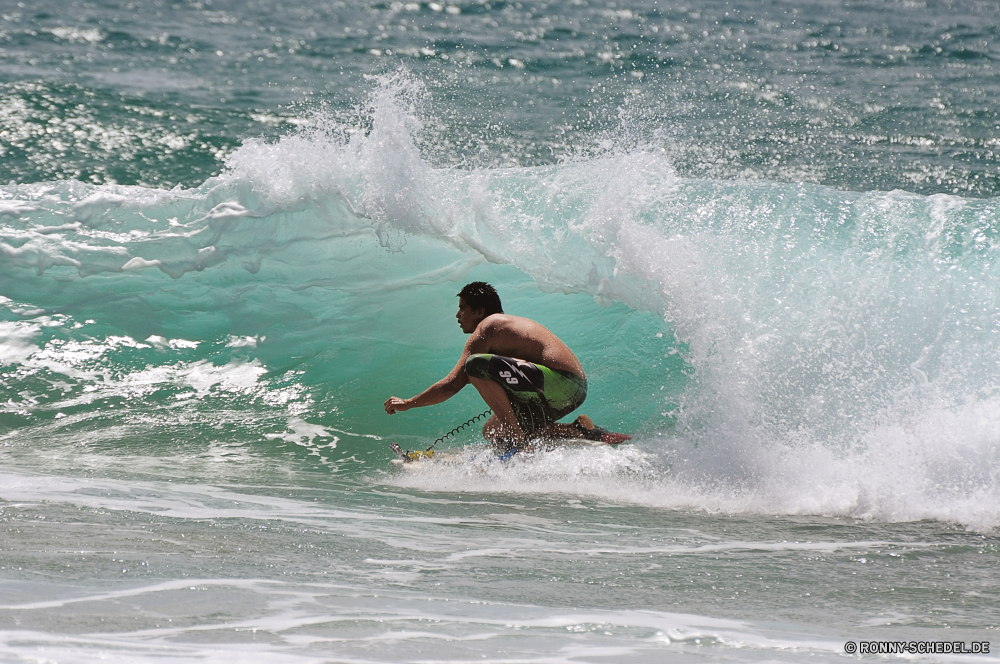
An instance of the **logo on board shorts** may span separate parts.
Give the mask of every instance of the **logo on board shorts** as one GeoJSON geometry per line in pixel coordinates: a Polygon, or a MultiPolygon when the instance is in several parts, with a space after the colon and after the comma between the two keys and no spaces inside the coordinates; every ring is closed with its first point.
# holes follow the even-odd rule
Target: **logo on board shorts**
{"type": "Polygon", "coordinates": [[[500,371],[499,374],[501,377],[505,379],[508,384],[516,385],[519,382],[517,378],[512,377],[512,373],[509,371],[500,371]]]}

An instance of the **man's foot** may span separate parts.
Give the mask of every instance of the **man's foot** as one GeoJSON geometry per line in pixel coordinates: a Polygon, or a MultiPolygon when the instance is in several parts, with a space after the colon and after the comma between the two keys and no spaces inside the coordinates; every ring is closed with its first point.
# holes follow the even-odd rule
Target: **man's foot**
{"type": "Polygon", "coordinates": [[[585,439],[595,441],[600,441],[610,445],[617,445],[626,441],[631,440],[631,436],[624,434],[612,432],[597,426],[593,422],[587,415],[581,415],[574,421],[573,425],[580,432],[580,436],[585,439]]]}

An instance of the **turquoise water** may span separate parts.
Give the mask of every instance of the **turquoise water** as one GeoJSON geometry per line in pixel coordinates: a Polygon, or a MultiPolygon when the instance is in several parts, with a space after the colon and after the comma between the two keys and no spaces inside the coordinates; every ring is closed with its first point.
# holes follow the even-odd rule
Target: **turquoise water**
{"type": "MultiPolygon", "coordinates": [[[[998,10],[972,2],[738,3],[290,3],[166,2],[8,3],[0,10],[0,269],[0,659],[7,661],[538,661],[824,661],[842,658],[846,640],[991,641],[1000,617],[991,589],[1000,581],[1000,402],[998,398],[998,10]],[[539,320],[574,348],[591,381],[584,413],[635,438],[618,449],[551,451],[500,463],[487,454],[473,426],[439,445],[462,459],[414,473],[391,470],[388,443],[419,448],[486,408],[471,389],[440,405],[387,417],[381,405],[390,395],[412,396],[452,368],[465,338],[453,320],[460,286],[478,278],[496,285],[507,311],[539,320]]],[[[926,661],[993,661],[996,655],[932,655],[926,661]]]]}

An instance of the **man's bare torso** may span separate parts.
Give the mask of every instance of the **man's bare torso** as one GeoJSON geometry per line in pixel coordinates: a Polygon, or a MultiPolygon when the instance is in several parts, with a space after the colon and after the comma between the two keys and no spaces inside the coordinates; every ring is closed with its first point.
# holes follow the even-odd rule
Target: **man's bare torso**
{"type": "Polygon", "coordinates": [[[484,319],[477,327],[466,346],[469,353],[490,353],[515,358],[542,365],[557,371],[567,371],[582,378],[586,377],[579,361],[570,349],[555,335],[542,325],[530,319],[502,314],[494,314],[484,319]]]}

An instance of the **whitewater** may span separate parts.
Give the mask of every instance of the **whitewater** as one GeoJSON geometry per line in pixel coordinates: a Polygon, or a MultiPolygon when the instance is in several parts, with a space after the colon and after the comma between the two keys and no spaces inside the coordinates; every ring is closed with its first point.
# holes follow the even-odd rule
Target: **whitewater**
{"type": "MultiPolygon", "coordinates": [[[[998,623],[1000,496],[1000,206],[997,201],[997,10],[974,3],[743,4],[415,3],[271,7],[205,2],[8,7],[2,17],[0,229],[0,659],[13,662],[157,661],[366,662],[835,661],[851,654],[844,644],[867,641],[990,642],[998,623]],[[390,441],[417,450],[486,408],[471,388],[441,405],[386,417],[384,399],[415,394],[451,370],[465,340],[454,321],[458,289],[476,279],[494,284],[507,312],[541,321],[571,347],[587,371],[590,392],[582,411],[634,440],[616,449],[555,449],[498,461],[472,426],[438,444],[459,459],[410,472],[391,468],[390,441]]],[[[937,654],[921,661],[996,661],[996,654],[937,654]]]]}

